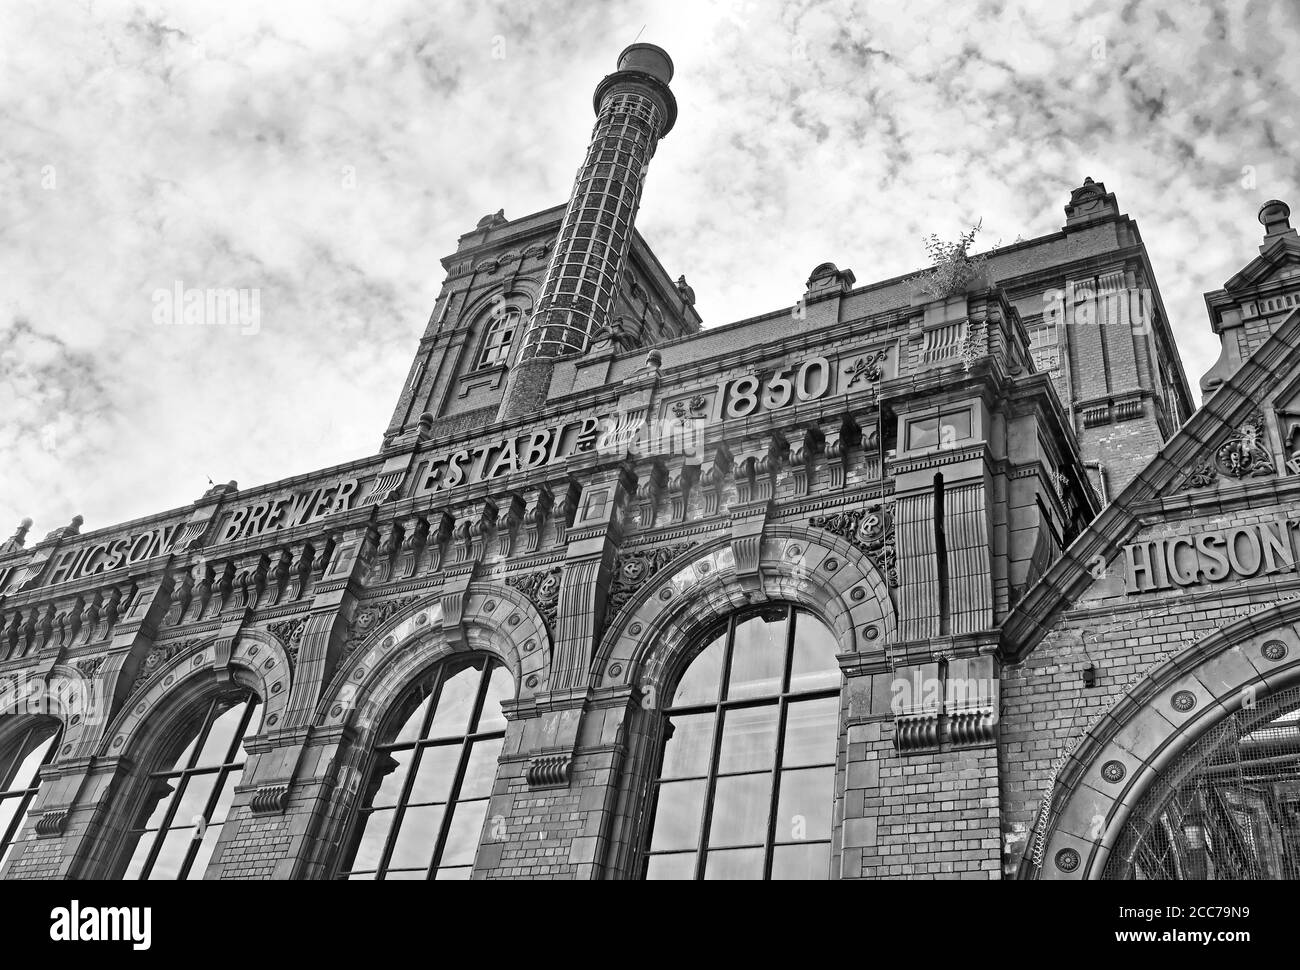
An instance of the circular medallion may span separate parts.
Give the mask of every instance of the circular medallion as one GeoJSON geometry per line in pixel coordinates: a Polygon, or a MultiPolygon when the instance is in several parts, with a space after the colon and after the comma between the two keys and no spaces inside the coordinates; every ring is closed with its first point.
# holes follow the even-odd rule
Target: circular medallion
{"type": "Polygon", "coordinates": [[[1183,690],[1173,694],[1170,702],[1173,709],[1178,712],[1183,713],[1190,711],[1196,706],[1196,698],[1194,694],[1189,691],[1183,690]]]}
{"type": "Polygon", "coordinates": [[[274,658],[271,658],[266,661],[264,665],[264,669],[269,670],[275,666],[275,662],[274,658]]]}
{"type": "Polygon", "coordinates": [[[417,615],[414,622],[416,626],[422,626],[428,622],[428,615],[423,613],[417,615]]]}
{"type": "Polygon", "coordinates": [[[838,560],[832,557],[824,561],[824,568],[828,571],[833,572],[837,570],[839,566],[838,560]]]}
{"type": "Polygon", "coordinates": [[[525,686],[531,689],[536,687],[539,682],[537,675],[530,675],[525,682],[525,686]]]}
{"type": "Polygon", "coordinates": [[[335,704],[331,710],[331,717],[338,718],[343,712],[343,706],[340,704],[335,704]]]}
{"type": "Polygon", "coordinates": [[[125,739],[123,736],[118,736],[113,742],[112,747],[115,749],[121,748],[124,743],[125,739]]]}
{"type": "Polygon", "coordinates": [[[628,632],[633,636],[637,636],[641,633],[643,628],[640,623],[634,623],[630,625],[628,632]]]}
{"type": "Polygon", "coordinates": [[[531,653],[536,647],[536,641],[531,639],[524,643],[522,650],[526,653],[531,653]]]}
{"type": "Polygon", "coordinates": [[[787,553],[787,557],[791,559],[796,559],[802,555],[802,549],[797,546],[791,546],[787,553]]]}
{"type": "Polygon", "coordinates": [[[365,675],[365,668],[358,668],[352,676],[352,679],[359,681],[363,679],[365,675]]]}
{"type": "Polygon", "coordinates": [[[200,654],[193,659],[192,666],[196,668],[202,666],[205,660],[204,656],[200,654]]]}
{"type": "Polygon", "coordinates": [[[1123,764],[1116,760],[1110,760],[1103,765],[1101,771],[1101,775],[1107,782],[1116,783],[1122,780],[1126,774],[1126,770],[1123,764]]]}
{"type": "Polygon", "coordinates": [[[611,678],[617,678],[622,674],[623,668],[621,664],[615,662],[609,669],[608,673],[611,678]]]}
{"type": "Polygon", "coordinates": [[[1079,867],[1081,860],[1078,852],[1073,849],[1066,849],[1062,850],[1055,855],[1055,863],[1057,868],[1064,872],[1073,872],[1079,867]]]}
{"type": "Polygon", "coordinates": [[[671,587],[665,587],[659,595],[659,598],[664,601],[669,600],[673,595],[671,587]]]}
{"type": "Polygon", "coordinates": [[[1282,660],[1288,652],[1287,647],[1282,641],[1275,640],[1264,643],[1261,649],[1262,655],[1267,659],[1274,662],[1282,660]]]}
{"type": "Polygon", "coordinates": [[[79,724],[81,720],[81,715],[77,714],[72,716],[69,723],[73,726],[75,726],[79,724]]]}
{"type": "Polygon", "coordinates": [[[707,561],[703,561],[698,564],[699,573],[706,574],[711,571],[711,563],[707,561]]]}
{"type": "Polygon", "coordinates": [[[485,602],[483,609],[486,612],[490,613],[494,611],[497,605],[495,600],[490,599],[485,602]]]}
{"type": "Polygon", "coordinates": [[[556,597],[559,593],[561,582],[559,575],[555,573],[552,573],[547,575],[539,586],[537,595],[544,600],[556,597]]]}
{"type": "Polygon", "coordinates": [[[623,562],[620,568],[620,577],[625,584],[637,584],[644,579],[648,571],[645,562],[638,558],[629,558],[623,562]]]}
{"type": "Polygon", "coordinates": [[[61,752],[64,756],[70,753],[72,749],[72,745],[70,743],[64,745],[61,752]]]}
{"type": "Polygon", "coordinates": [[[266,722],[268,726],[274,726],[278,722],[279,718],[278,714],[273,714],[268,717],[266,722]]]}
{"type": "Polygon", "coordinates": [[[283,686],[282,682],[278,681],[272,685],[270,692],[272,694],[277,694],[281,691],[283,686]]]}
{"type": "Polygon", "coordinates": [[[173,683],[174,679],[174,675],[168,675],[162,682],[164,687],[168,687],[173,683]]]}
{"type": "Polygon", "coordinates": [[[850,594],[852,600],[859,602],[866,598],[866,591],[860,587],[855,587],[850,594]]]}
{"type": "Polygon", "coordinates": [[[147,705],[143,702],[136,706],[135,712],[138,714],[143,714],[146,709],[147,705]]]}
{"type": "Polygon", "coordinates": [[[248,648],[247,652],[249,657],[255,657],[258,653],[260,649],[258,645],[254,644],[248,648]]]}
{"type": "Polygon", "coordinates": [[[512,614],[507,621],[509,626],[513,627],[518,625],[521,621],[521,616],[518,614],[512,614]]]}
{"type": "Polygon", "coordinates": [[[382,649],[386,650],[390,649],[395,645],[395,639],[392,635],[385,638],[382,644],[382,649]]]}
{"type": "Polygon", "coordinates": [[[869,640],[875,640],[879,635],[879,630],[873,625],[869,625],[863,630],[865,637],[869,640]]]}

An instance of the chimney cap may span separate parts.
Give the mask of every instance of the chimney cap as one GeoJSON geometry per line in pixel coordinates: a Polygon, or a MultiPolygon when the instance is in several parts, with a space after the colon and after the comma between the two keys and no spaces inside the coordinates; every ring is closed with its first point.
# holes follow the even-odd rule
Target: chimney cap
{"type": "Polygon", "coordinates": [[[1267,236],[1285,233],[1291,230],[1289,219],[1291,210],[1287,204],[1279,200],[1269,200],[1260,207],[1257,218],[1260,223],[1265,227],[1267,236]]]}
{"type": "Polygon", "coordinates": [[[627,70],[638,71],[648,74],[667,84],[671,81],[674,71],[674,66],[671,58],[666,51],[656,45],[645,43],[634,43],[625,48],[618,57],[617,69],[621,71],[627,70]]]}

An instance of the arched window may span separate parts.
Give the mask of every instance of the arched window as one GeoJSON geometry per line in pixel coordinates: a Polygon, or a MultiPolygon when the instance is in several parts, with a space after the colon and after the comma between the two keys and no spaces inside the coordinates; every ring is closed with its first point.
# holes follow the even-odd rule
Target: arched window
{"type": "Polygon", "coordinates": [[[651,879],[821,879],[829,876],[840,680],[835,636],[812,614],[783,604],[731,615],[724,627],[701,639],[702,646],[680,678],[665,715],[664,739],[658,776],[653,786],[644,875],[651,879]]]}
{"type": "Polygon", "coordinates": [[[523,316],[520,308],[514,305],[503,305],[494,308],[489,317],[489,323],[475,369],[507,364],[513,343],[518,335],[523,316]]]}
{"type": "Polygon", "coordinates": [[[127,879],[202,879],[233,800],[235,787],[240,783],[245,760],[244,740],[260,727],[261,711],[257,696],[245,689],[209,700],[195,713],[151,774],[145,801],[126,837],[130,859],[123,877],[127,879]]]}
{"type": "Polygon", "coordinates": [[[363,802],[341,861],[339,876],[350,879],[467,879],[471,872],[504,739],[505,721],[501,705],[514,694],[511,675],[499,662],[482,654],[441,663],[409,689],[391,716],[376,750],[363,802]]]}
{"type": "Polygon", "coordinates": [[[39,789],[39,770],[51,761],[56,753],[60,731],[57,722],[45,721],[20,732],[12,745],[0,752],[0,871],[4,867],[20,834],[39,789]]]}

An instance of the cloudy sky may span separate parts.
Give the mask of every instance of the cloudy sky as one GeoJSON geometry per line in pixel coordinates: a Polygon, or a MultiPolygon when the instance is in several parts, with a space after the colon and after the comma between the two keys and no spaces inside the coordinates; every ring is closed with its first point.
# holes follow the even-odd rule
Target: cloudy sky
{"type": "Polygon", "coordinates": [[[442,279],[440,261],[483,214],[503,208],[510,218],[564,202],[591,128],[591,90],[638,33],[674,56],[680,118],[652,165],[638,226],[671,274],[686,273],[708,326],[794,303],[812,266],[831,259],[866,282],[918,269],[928,232],[951,237],[982,217],[981,246],[1056,231],[1070,190],[1085,174],[1105,183],[1140,224],[1193,384],[1218,352],[1200,298],[1251,259],[1261,239],[1257,205],[1276,196],[1300,206],[1294,150],[1300,113],[1300,6],[1292,0],[1199,3],[887,2],[453,2],[449,0],[119,3],[0,0],[0,531],[32,515],[35,539],[80,513],[92,529],[194,501],[213,479],[250,486],[374,453],[442,279]],[[260,328],[157,326],[153,296],[181,281],[185,286],[257,290],[260,328]]]}

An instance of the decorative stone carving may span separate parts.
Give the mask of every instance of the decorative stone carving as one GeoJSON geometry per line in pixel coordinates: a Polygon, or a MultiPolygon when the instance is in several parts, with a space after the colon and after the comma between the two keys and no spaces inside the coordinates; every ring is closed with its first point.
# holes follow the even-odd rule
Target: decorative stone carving
{"type": "Polygon", "coordinates": [[[883,378],[883,364],[887,357],[888,349],[883,349],[873,354],[867,354],[857,358],[848,366],[844,368],[844,372],[849,378],[845,385],[845,389],[850,389],[860,380],[870,384],[878,383],[883,378]]]}
{"type": "Polygon", "coordinates": [[[939,718],[937,712],[933,711],[900,716],[895,719],[894,743],[897,750],[901,753],[937,748],[939,744],[939,718]]]}
{"type": "Polygon", "coordinates": [[[1207,487],[1216,483],[1220,477],[1238,480],[1265,476],[1276,473],[1275,459],[1265,444],[1264,420],[1262,412],[1256,412],[1233,433],[1215,452],[1213,460],[1198,467],[1181,487],[1181,491],[1207,487]]]}
{"type": "Polygon", "coordinates": [[[567,787],[572,759],[569,755],[558,754],[533,758],[526,771],[526,779],[529,789],[567,787]]]}
{"type": "Polygon", "coordinates": [[[267,626],[268,632],[277,637],[285,648],[291,663],[296,663],[298,653],[307,620],[305,616],[272,622],[267,626]]]}
{"type": "Polygon", "coordinates": [[[289,786],[285,784],[265,786],[258,789],[253,795],[249,803],[251,813],[255,816],[282,814],[287,804],[289,786]]]}
{"type": "Polygon", "coordinates": [[[341,656],[345,657],[390,617],[420,598],[421,594],[412,593],[382,601],[372,605],[367,605],[358,610],[348,628],[341,656]]]}
{"type": "Polygon", "coordinates": [[[128,693],[128,697],[137,693],[149,679],[169,661],[199,643],[205,642],[210,638],[200,637],[154,646],[141,664],[136,677],[128,693]]]}
{"type": "Polygon", "coordinates": [[[550,569],[539,570],[529,574],[507,577],[506,584],[521,591],[529,598],[543,618],[550,630],[554,631],[560,593],[562,586],[562,567],[557,566],[550,569]]]}
{"type": "Polygon", "coordinates": [[[864,552],[885,579],[891,589],[899,586],[896,564],[896,541],[894,521],[890,502],[811,517],[809,523],[812,527],[822,529],[844,537],[864,552]]]}
{"type": "Polygon", "coordinates": [[[91,679],[95,677],[102,668],[106,660],[106,656],[101,654],[97,656],[76,661],[75,667],[84,678],[91,679]]]}
{"type": "Polygon", "coordinates": [[[664,566],[697,544],[694,540],[668,546],[620,554],[615,558],[611,588],[607,601],[607,615],[612,617],[664,566]]]}

